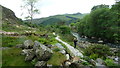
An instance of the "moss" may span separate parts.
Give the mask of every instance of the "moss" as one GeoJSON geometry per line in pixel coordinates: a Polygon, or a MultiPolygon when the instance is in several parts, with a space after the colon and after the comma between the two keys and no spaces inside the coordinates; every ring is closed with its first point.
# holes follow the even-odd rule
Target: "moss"
{"type": "Polygon", "coordinates": [[[53,51],[57,52],[61,50],[59,48],[55,48],[54,47],[53,51]]]}
{"type": "Polygon", "coordinates": [[[51,58],[50,57],[50,61],[49,59],[47,63],[49,64],[52,64],[54,66],[59,66],[66,60],[66,56],[58,52],[54,52],[51,58]]]}

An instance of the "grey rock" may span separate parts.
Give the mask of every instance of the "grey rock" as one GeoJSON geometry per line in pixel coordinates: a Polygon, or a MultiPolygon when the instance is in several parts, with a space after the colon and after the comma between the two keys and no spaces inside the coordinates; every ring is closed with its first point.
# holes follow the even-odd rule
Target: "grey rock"
{"type": "Polygon", "coordinates": [[[71,62],[70,61],[66,61],[65,64],[65,66],[67,66],[71,65],[71,62]]]}
{"type": "Polygon", "coordinates": [[[96,62],[92,59],[90,59],[89,62],[93,65],[95,66],[96,64],[96,62]]]}
{"type": "Polygon", "coordinates": [[[54,45],[61,49],[66,49],[59,43],[57,43],[54,45]]]}
{"type": "Polygon", "coordinates": [[[47,63],[44,61],[39,61],[34,65],[37,66],[47,66],[47,63]]]}
{"type": "Polygon", "coordinates": [[[104,61],[100,58],[97,58],[96,61],[98,63],[102,65],[103,63],[104,65],[104,61]]]}
{"type": "Polygon", "coordinates": [[[53,47],[51,46],[53,45],[44,45],[47,46],[49,48],[53,47]]]}
{"type": "Polygon", "coordinates": [[[24,48],[24,45],[22,44],[18,44],[17,43],[16,48],[24,48]]]}
{"type": "Polygon", "coordinates": [[[31,40],[26,40],[23,44],[25,49],[29,49],[33,48],[34,42],[31,40]]]}
{"type": "Polygon", "coordinates": [[[70,55],[68,54],[66,54],[66,59],[69,60],[70,59],[70,55]]]}
{"type": "Polygon", "coordinates": [[[35,55],[33,49],[25,49],[27,50],[23,50],[25,55],[26,55],[25,60],[26,61],[30,61],[34,59],[35,55]]]}
{"type": "Polygon", "coordinates": [[[34,44],[33,48],[35,52],[35,54],[39,61],[40,60],[41,60],[45,61],[49,59],[52,55],[53,51],[44,45],[40,43],[37,41],[35,41],[35,46],[34,44]]]}
{"type": "Polygon", "coordinates": [[[59,53],[66,54],[66,51],[64,50],[62,50],[58,52],[61,52],[59,53]]]}
{"type": "Polygon", "coordinates": [[[10,47],[0,47],[0,50],[12,49],[10,47]]]}

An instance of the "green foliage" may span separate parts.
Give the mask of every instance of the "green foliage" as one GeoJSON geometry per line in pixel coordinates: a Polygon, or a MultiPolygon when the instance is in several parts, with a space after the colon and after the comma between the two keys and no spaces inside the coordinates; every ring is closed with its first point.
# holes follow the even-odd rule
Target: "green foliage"
{"type": "Polygon", "coordinates": [[[101,57],[106,58],[106,56],[111,55],[113,54],[110,52],[110,48],[106,45],[98,44],[93,44],[91,45],[84,50],[84,54],[88,56],[90,56],[90,58],[94,59],[99,58],[103,58],[101,57]]]}
{"type": "Polygon", "coordinates": [[[116,43],[120,43],[120,29],[119,31],[120,27],[120,18],[119,20],[120,13],[119,15],[120,11],[119,12],[117,8],[120,6],[120,2],[118,2],[114,5],[113,5],[111,9],[107,8],[107,6],[105,5],[101,5],[93,7],[94,11],[93,11],[89,14],[84,17],[84,18],[80,20],[81,21],[76,23],[77,30],[80,35],[84,35],[88,37],[91,37],[102,38],[102,40],[106,41],[106,38],[108,42],[116,43]]]}
{"type": "Polygon", "coordinates": [[[12,47],[18,45],[16,44],[21,44],[27,39],[24,37],[12,37],[6,36],[2,36],[2,47],[12,47]]]}
{"type": "Polygon", "coordinates": [[[55,48],[55,49],[52,50],[56,52],[60,51],[60,49],[59,48],[55,48]]]}
{"type": "Polygon", "coordinates": [[[82,62],[82,63],[85,67],[87,64],[87,66],[91,64],[87,62],[82,62]]]}
{"type": "Polygon", "coordinates": [[[25,59],[24,61],[25,56],[20,55],[22,49],[15,48],[11,48],[11,49],[2,50],[2,64],[3,68],[5,66],[34,66],[29,62],[25,62],[25,59]]]}
{"type": "Polygon", "coordinates": [[[97,9],[104,8],[109,8],[109,5],[105,5],[101,4],[103,5],[98,5],[93,7],[91,10],[93,11],[97,9]]]}
{"type": "Polygon", "coordinates": [[[105,61],[106,65],[109,66],[117,66],[117,63],[116,65],[112,59],[108,59],[108,57],[105,61]]]}
{"type": "Polygon", "coordinates": [[[53,44],[57,43],[57,41],[54,37],[52,38],[41,38],[43,37],[39,38],[38,40],[40,43],[50,45],[48,44],[53,44]]]}
{"type": "Polygon", "coordinates": [[[92,54],[91,53],[90,58],[95,60],[96,59],[98,58],[98,54],[92,54]]]}
{"type": "Polygon", "coordinates": [[[60,33],[63,34],[70,34],[70,28],[67,26],[60,26],[59,30],[60,28],[60,33]]]}

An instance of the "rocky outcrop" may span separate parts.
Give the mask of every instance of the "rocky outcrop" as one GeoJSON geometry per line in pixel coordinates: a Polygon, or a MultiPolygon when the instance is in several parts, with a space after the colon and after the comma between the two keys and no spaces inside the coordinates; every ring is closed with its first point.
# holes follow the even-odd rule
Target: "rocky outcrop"
{"type": "Polygon", "coordinates": [[[33,48],[35,52],[35,54],[38,60],[47,60],[51,57],[53,52],[52,51],[52,50],[47,47],[46,46],[42,44],[37,41],[36,40],[33,48]]]}
{"type": "Polygon", "coordinates": [[[19,44],[15,46],[18,48],[22,48],[23,49],[21,53],[21,55],[25,55],[25,61],[33,61],[31,60],[36,59],[39,61],[34,65],[37,66],[47,66],[47,65],[46,61],[49,60],[50,57],[52,56],[53,52],[52,50],[44,45],[37,41],[33,42],[32,40],[26,40],[23,44],[19,44]]]}

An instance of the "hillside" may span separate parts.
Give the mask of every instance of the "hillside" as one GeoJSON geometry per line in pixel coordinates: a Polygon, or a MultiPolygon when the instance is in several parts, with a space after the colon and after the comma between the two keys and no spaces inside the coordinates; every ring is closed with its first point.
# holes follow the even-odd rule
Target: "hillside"
{"type": "Polygon", "coordinates": [[[15,13],[11,10],[5,7],[0,5],[0,6],[2,9],[2,30],[0,30],[0,31],[13,32],[23,33],[24,32],[27,30],[34,30],[32,29],[28,26],[20,19],[16,17],[15,13]]]}
{"type": "Polygon", "coordinates": [[[56,24],[62,22],[66,22],[66,24],[77,22],[75,21],[78,20],[84,17],[86,14],[76,13],[74,14],[69,14],[57,15],[43,18],[34,19],[33,22],[35,24],[41,25],[39,24],[47,25],[56,24]]]}

